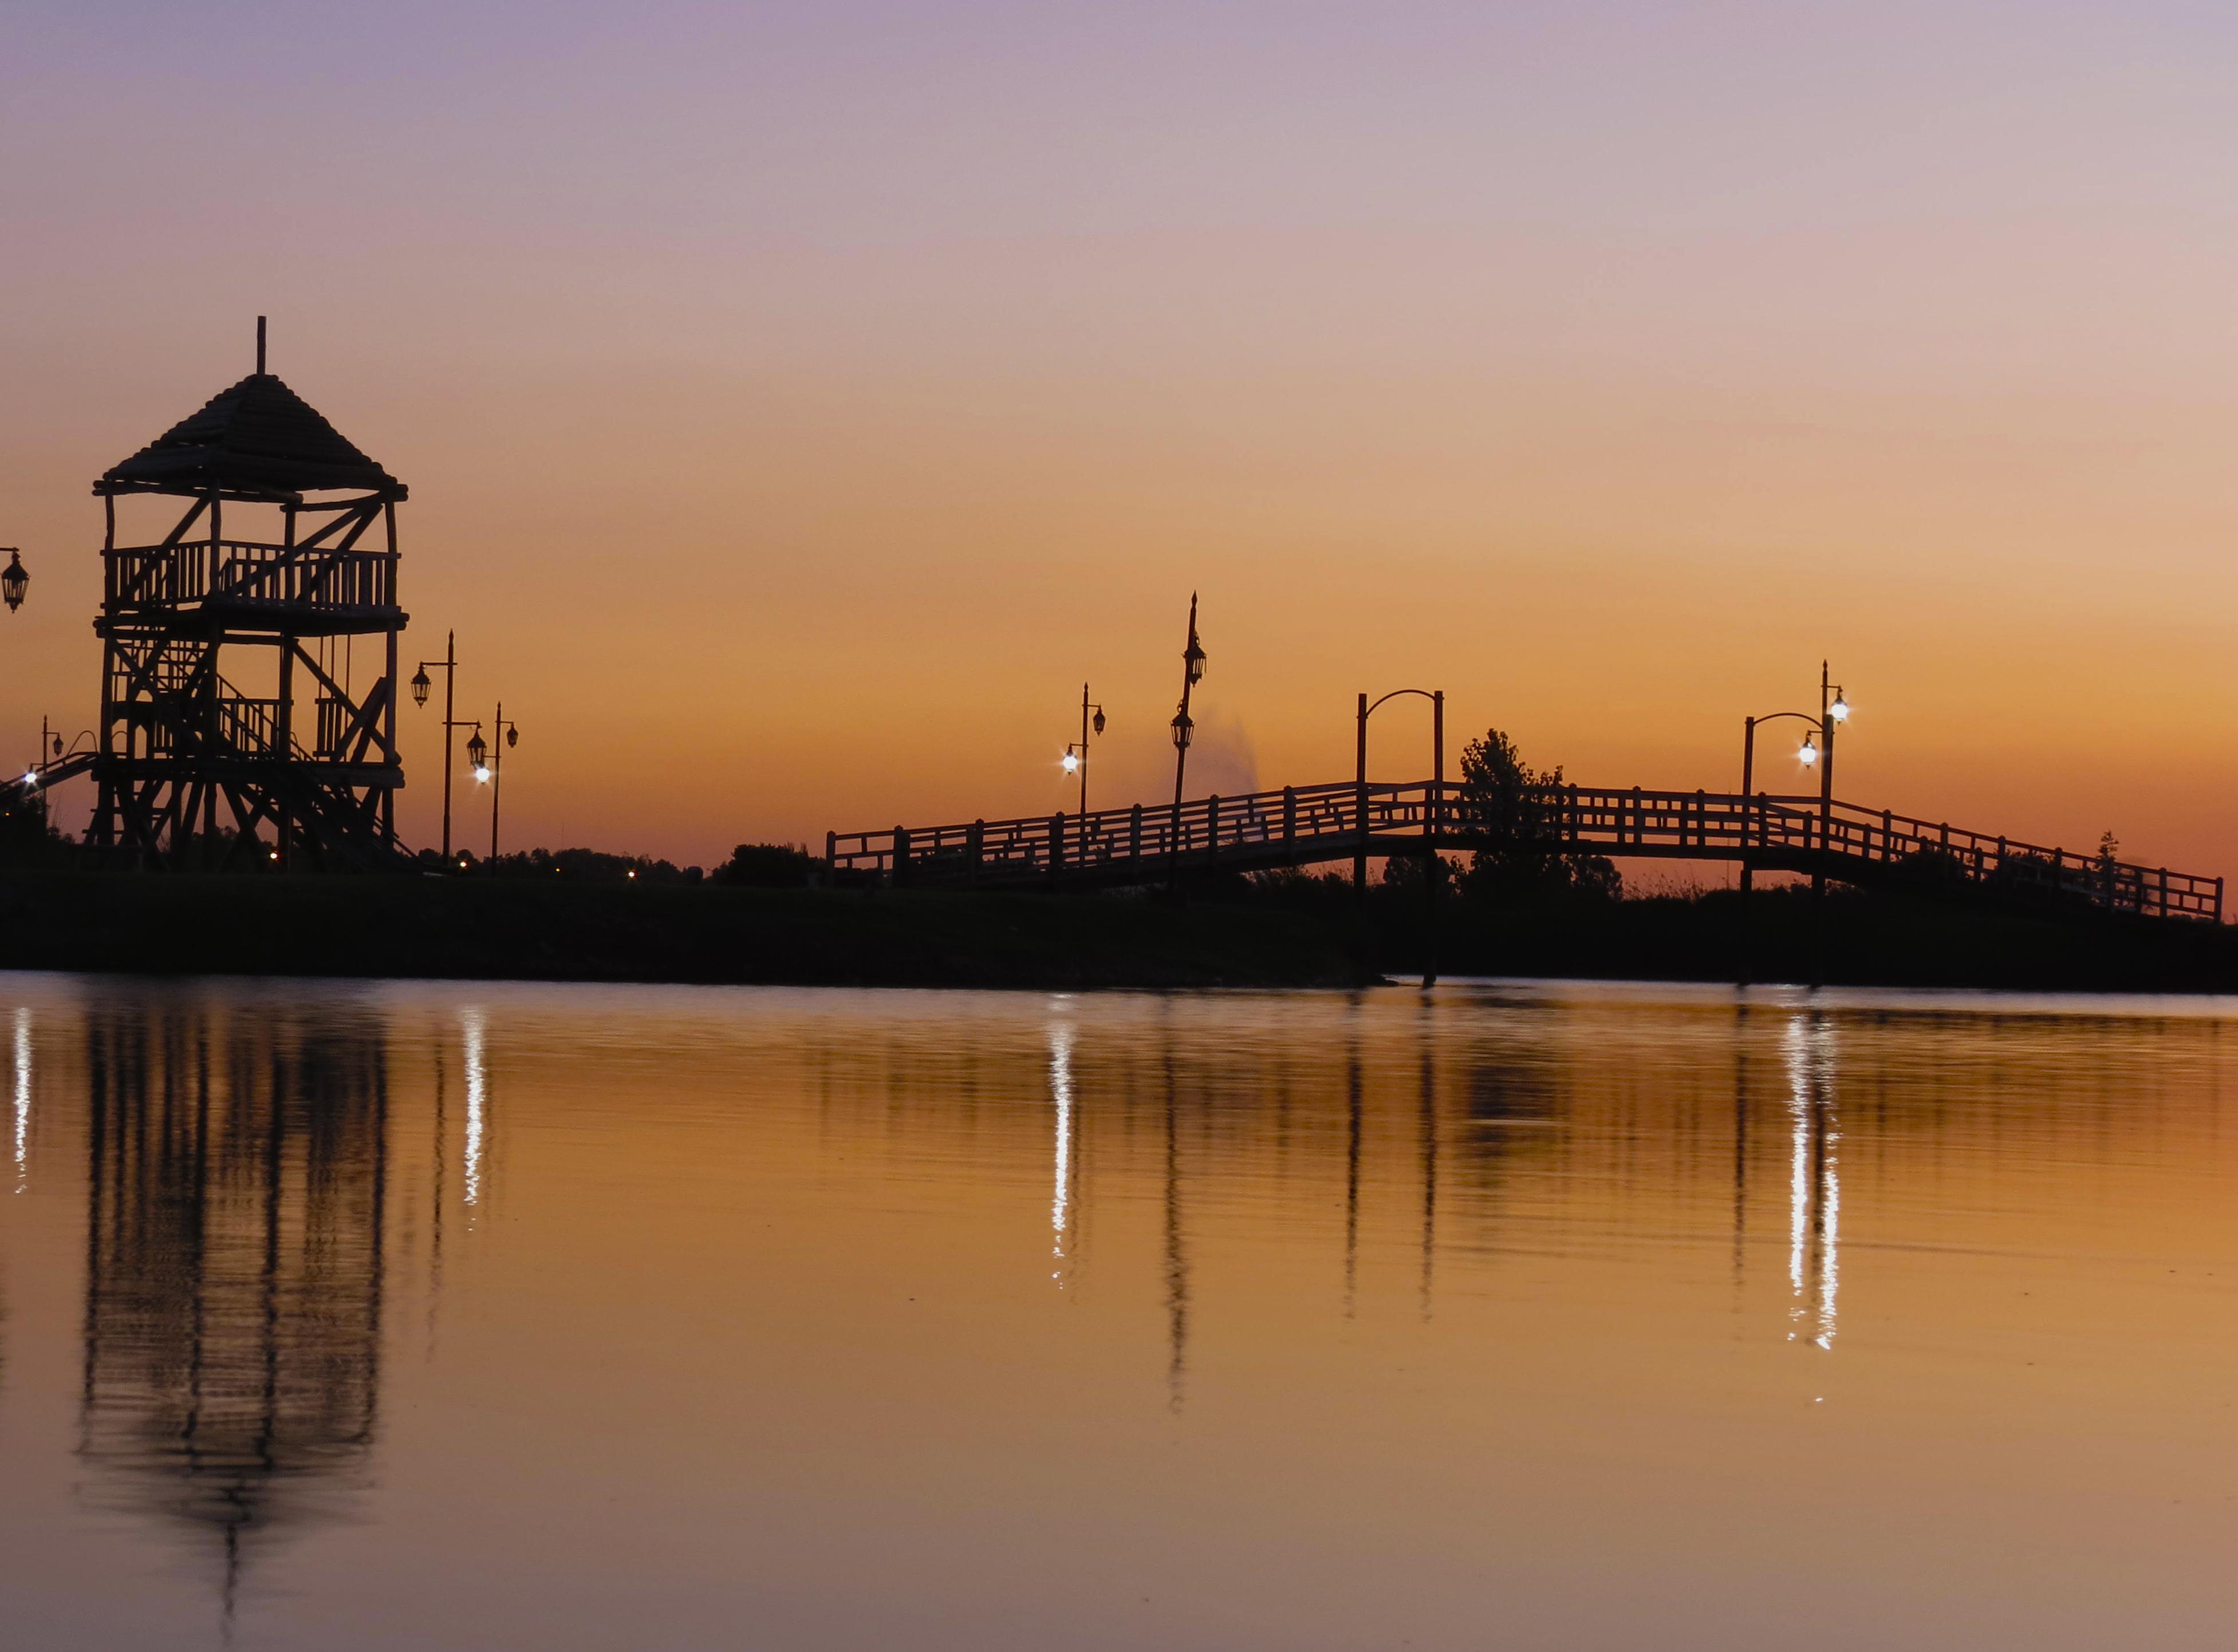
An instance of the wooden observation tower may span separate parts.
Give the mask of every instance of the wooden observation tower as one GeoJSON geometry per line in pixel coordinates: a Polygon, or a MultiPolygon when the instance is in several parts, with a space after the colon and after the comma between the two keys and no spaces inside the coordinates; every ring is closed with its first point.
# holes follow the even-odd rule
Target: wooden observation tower
{"type": "Polygon", "coordinates": [[[264,320],[258,319],[256,370],[96,481],[107,511],[104,597],[96,628],[104,643],[101,746],[93,768],[99,791],[89,838],[156,868],[243,868],[257,861],[363,870],[396,862],[393,792],[402,782],[394,729],[398,638],[408,618],[398,605],[395,507],[407,490],[265,368],[264,320]],[[168,508],[145,536],[120,536],[119,518],[140,494],[188,502],[174,523],[168,508]]]}

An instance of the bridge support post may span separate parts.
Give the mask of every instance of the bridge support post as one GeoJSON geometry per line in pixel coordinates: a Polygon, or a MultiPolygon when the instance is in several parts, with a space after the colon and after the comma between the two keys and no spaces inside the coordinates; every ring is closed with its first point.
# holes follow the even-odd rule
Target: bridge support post
{"type": "Polygon", "coordinates": [[[1438,978],[1437,958],[1438,888],[1441,866],[1438,853],[1438,833],[1441,808],[1443,777],[1444,697],[1441,689],[1432,695],[1434,724],[1434,772],[1425,809],[1423,870],[1425,890],[1422,988],[1434,988],[1438,978]]]}
{"type": "Polygon", "coordinates": [[[1219,859],[1221,813],[1221,797],[1216,794],[1208,796],[1207,806],[1207,818],[1208,834],[1207,849],[1208,863],[1216,866],[1219,859]]]}
{"type": "Polygon", "coordinates": [[[1294,866],[1296,862],[1295,842],[1296,833],[1296,804],[1294,787],[1286,786],[1283,790],[1283,802],[1282,827],[1286,864],[1294,866]]]}
{"type": "Polygon", "coordinates": [[[1354,887],[1363,915],[1366,910],[1367,872],[1369,843],[1368,803],[1367,775],[1367,697],[1364,691],[1359,694],[1356,749],[1355,801],[1357,842],[1354,858],[1354,887]]]}
{"type": "Polygon", "coordinates": [[[977,885],[983,862],[984,824],[983,818],[975,820],[967,830],[967,884],[972,888],[977,885]]]}
{"type": "Polygon", "coordinates": [[[891,882],[895,888],[904,887],[907,880],[910,848],[910,835],[905,828],[897,825],[893,832],[893,845],[891,882]]]}
{"type": "Polygon", "coordinates": [[[1129,815],[1129,859],[1130,875],[1139,876],[1142,856],[1142,807],[1138,803],[1131,806],[1129,815]]]}
{"type": "Polygon", "coordinates": [[[1059,881],[1065,865],[1066,853],[1066,816],[1061,812],[1049,817],[1049,849],[1048,872],[1049,882],[1053,884],[1059,881]]]}

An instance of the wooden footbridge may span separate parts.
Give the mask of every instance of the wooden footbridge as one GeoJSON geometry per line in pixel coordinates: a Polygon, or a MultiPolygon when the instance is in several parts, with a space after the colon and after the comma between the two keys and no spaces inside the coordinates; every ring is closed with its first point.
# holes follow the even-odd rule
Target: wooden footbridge
{"type": "Polygon", "coordinates": [[[1493,848],[1631,858],[1726,861],[1864,885],[1895,883],[1956,896],[1984,896],[2169,918],[2221,922],[2224,880],[2031,843],[1816,796],[1559,786],[1535,790],[1503,822],[1483,819],[1449,782],[1342,783],[1125,809],[827,835],[827,862],[836,881],[927,887],[1117,887],[1156,885],[1190,873],[1259,871],[1340,861],[1493,848]]]}
{"type": "MultiPolygon", "coordinates": [[[[1801,796],[1557,786],[1530,793],[1506,822],[1484,820],[1450,783],[1341,783],[1161,805],[827,835],[826,862],[836,882],[865,884],[990,889],[1151,887],[1195,873],[1262,871],[1351,860],[1494,849],[1629,858],[1729,862],[1863,885],[1895,884],[1932,895],[2000,899],[2210,922],[2222,920],[2224,880],[2029,843],[1842,802],[1801,796]]],[[[0,798],[15,790],[51,786],[85,772],[92,759],[80,752],[0,784],[0,798]]]]}

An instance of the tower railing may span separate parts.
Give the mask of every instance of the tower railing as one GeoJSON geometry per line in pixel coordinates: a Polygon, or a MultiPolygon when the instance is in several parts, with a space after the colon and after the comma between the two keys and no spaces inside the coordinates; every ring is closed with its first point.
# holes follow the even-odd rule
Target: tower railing
{"type": "Polygon", "coordinates": [[[207,539],[149,546],[119,547],[107,553],[104,600],[109,609],[171,608],[215,602],[233,605],[295,606],[319,609],[384,609],[394,606],[394,553],[383,550],[290,545],[243,540],[207,539]]]}

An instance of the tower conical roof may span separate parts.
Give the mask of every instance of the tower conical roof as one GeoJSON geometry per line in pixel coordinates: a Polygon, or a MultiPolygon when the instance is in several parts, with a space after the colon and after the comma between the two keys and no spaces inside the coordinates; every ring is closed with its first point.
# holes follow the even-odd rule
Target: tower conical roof
{"type": "Polygon", "coordinates": [[[274,374],[259,373],[242,379],[151,443],[107,472],[96,485],[97,493],[148,490],[192,495],[215,486],[225,493],[263,498],[317,491],[363,489],[401,499],[407,490],[274,374]]]}

